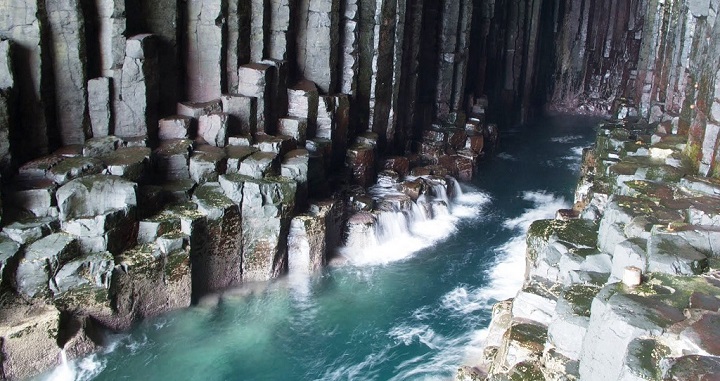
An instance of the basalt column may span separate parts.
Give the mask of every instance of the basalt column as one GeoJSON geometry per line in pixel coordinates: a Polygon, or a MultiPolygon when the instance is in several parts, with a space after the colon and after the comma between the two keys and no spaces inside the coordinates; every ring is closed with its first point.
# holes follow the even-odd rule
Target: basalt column
{"type": "Polygon", "coordinates": [[[189,0],[187,4],[187,18],[185,56],[187,98],[192,101],[207,101],[219,98],[223,92],[225,84],[225,73],[223,48],[226,34],[226,11],[227,7],[226,0],[189,0]]]}
{"type": "Polygon", "coordinates": [[[61,145],[82,144],[85,140],[89,125],[87,106],[85,38],[84,33],[84,21],[81,8],[78,0],[57,0],[55,1],[46,1],[46,9],[50,30],[50,38],[53,56],[53,72],[55,81],[56,101],[56,113],[60,131],[61,145]]]}
{"type": "Polygon", "coordinates": [[[13,66],[16,71],[19,119],[11,129],[10,134],[14,153],[21,162],[31,158],[48,152],[52,132],[48,132],[48,126],[54,119],[54,95],[52,89],[52,68],[49,59],[51,49],[44,38],[47,34],[47,19],[38,20],[44,13],[44,1],[9,0],[0,2],[0,38],[13,40],[17,51],[13,56],[13,66]]]}

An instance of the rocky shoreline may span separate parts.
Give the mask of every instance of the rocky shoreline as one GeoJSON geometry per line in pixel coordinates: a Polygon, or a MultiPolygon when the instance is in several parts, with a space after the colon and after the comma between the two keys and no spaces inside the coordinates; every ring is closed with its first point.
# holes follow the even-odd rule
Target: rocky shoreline
{"type": "Polygon", "coordinates": [[[600,124],[595,146],[585,150],[573,210],[559,210],[556,219],[534,221],[527,235],[526,272],[524,285],[513,299],[500,302],[494,306],[483,358],[478,363],[459,369],[456,380],[674,380],[710,379],[720,374],[719,324],[720,314],[720,183],[716,178],[699,176],[688,155],[693,152],[692,139],[678,134],[672,122],[648,124],[633,117],[600,124]]]}

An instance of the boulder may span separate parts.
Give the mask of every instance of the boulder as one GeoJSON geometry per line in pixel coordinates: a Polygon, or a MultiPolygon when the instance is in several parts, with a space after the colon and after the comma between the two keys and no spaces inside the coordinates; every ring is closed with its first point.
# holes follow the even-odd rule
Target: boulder
{"type": "Polygon", "coordinates": [[[50,289],[56,299],[63,295],[81,288],[92,288],[98,291],[104,290],[106,296],[101,300],[104,302],[108,300],[107,295],[107,291],[110,287],[112,272],[115,265],[113,255],[108,252],[96,252],[79,257],[66,263],[60,267],[50,280],[50,289]]]}
{"type": "Polygon", "coordinates": [[[262,152],[276,153],[280,158],[290,151],[295,149],[296,145],[291,137],[282,135],[273,136],[269,135],[258,135],[256,138],[255,147],[262,152]]]}
{"type": "Polygon", "coordinates": [[[58,212],[55,203],[55,194],[57,186],[52,180],[46,179],[30,180],[18,183],[8,188],[3,198],[6,210],[6,217],[14,215],[20,217],[52,217],[57,216],[58,212]]]}
{"type": "Polygon", "coordinates": [[[352,181],[353,183],[367,188],[375,182],[375,152],[374,147],[366,144],[355,144],[348,149],[347,153],[346,164],[352,173],[352,181]]]}
{"type": "Polygon", "coordinates": [[[29,218],[13,222],[5,226],[2,231],[7,237],[20,244],[30,243],[48,235],[55,231],[59,228],[59,221],[54,217],[39,217],[37,218],[29,218]]]}
{"type": "Polygon", "coordinates": [[[66,220],[80,218],[90,218],[130,207],[137,206],[137,184],[116,176],[94,175],[74,180],[64,185],[57,190],[57,200],[61,219],[66,220]]]}
{"type": "Polygon", "coordinates": [[[620,284],[612,284],[604,287],[592,302],[590,321],[583,343],[580,358],[580,375],[583,380],[595,380],[618,379],[623,371],[623,363],[629,344],[635,339],[646,336],[658,336],[669,326],[685,319],[683,313],[670,301],[676,298],[670,294],[677,292],[665,286],[646,282],[646,287],[635,290],[624,290],[620,284]]]}
{"type": "Polygon", "coordinates": [[[91,217],[77,218],[62,221],[62,230],[77,237],[81,252],[85,253],[89,253],[109,251],[114,254],[118,254],[135,244],[137,229],[135,207],[129,206],[124,208],[108,211],[107,213],[91,217]]]}
{"type": "Polygon", "coordinates": [[[80,252],[76,239],[72,236],[66,233],[54,233],[38,240],[28,246],[25,250],[24,256],[20,259],[16,273],[15,280],[18,293],[28,298],[40,297],[44,297],[48,296],[48,283],[51,276],[57,272],[59,268],[69,261],[78,256],[80,252]]]}
{"type": "Polygon", "coordinates": [[[84,157],[100,157],[108,154],[114,151],[120,147],[122,143],[122,139],[112,135],[107,135],[109,136],[96,137],[86,140],[84,143],[82,152],[84,157]]]}
{"type": "Polygon", "coordinates": [[[71,157],[64,160],[56,165],[47,172],[46,176],[57,184],[62,185],[73,179],[84,176],[101,173],[104,168],[102,161],[96,158],[88,157],[71,157]]]}
{"type": "Polygon", "coordinates": [[[11,266],[12,261],[16,261],[16,255],[20,249],[20,245],[8,238],[0,236],[0,288],[4,287],[4,281],[10,278],[12,270],[10,264],[11,266]]]}

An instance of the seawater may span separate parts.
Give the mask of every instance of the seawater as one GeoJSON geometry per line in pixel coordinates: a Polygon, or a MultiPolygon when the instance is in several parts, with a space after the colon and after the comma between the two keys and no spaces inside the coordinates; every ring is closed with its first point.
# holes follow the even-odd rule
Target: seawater
{"type": "Polygon", "coordinates": [[[471,184],[461,184],[462,196],[457,197],[445,214],[431,220],[416,219],[404,230],[390,217],[372,250],[359,251],[344,247],[345,264],[310,275],[292,275],[273,282],[254,284],[203,299],[197,306],[141,322],[131,332],[109,336],[105,351],[64,363],[39,379],[64,380],[450,380],[459,366],[477,359],[489,323],[493,302],[513,297],[522,284],[525,268],[525,232],[533,220],[553,217],[557,209],[570,207],[583,148],[593,143],[595,118],[563,116],[546,118],[502,132],[500,153],[480,164],[479,173],[471,184]]]}

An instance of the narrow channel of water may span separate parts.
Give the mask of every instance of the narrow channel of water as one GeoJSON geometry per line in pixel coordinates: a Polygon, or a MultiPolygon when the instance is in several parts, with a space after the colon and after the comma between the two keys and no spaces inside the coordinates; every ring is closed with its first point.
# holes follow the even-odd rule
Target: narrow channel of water
{"type": "Polygon", "coordinates": [[[591,145],[597,119],[565,116],[544,119],[503,132],[500,154],[482,163],[473,184],[462,184],[463,195],[454,200],[446,215],[431,221],[420,220],[407,231],[398,231],[396,222],[387,220],[378,246],[366,252],[350,252],[348,264],[305,277],[289,277],[273,282],[244,287],[204,301],[200,305],[143,322],[131,332],[110,337],[111,345],[104,352],[68,363],[41,379],[84,380],[432,380],[451,378],[459,365],[480,355],[478,348],[486,332],[493,302],[514,296],[524,279],[525,231],[533,220],[553,217],[557,209],[570,206],[577,177],[582,148],[591,145]]]}

